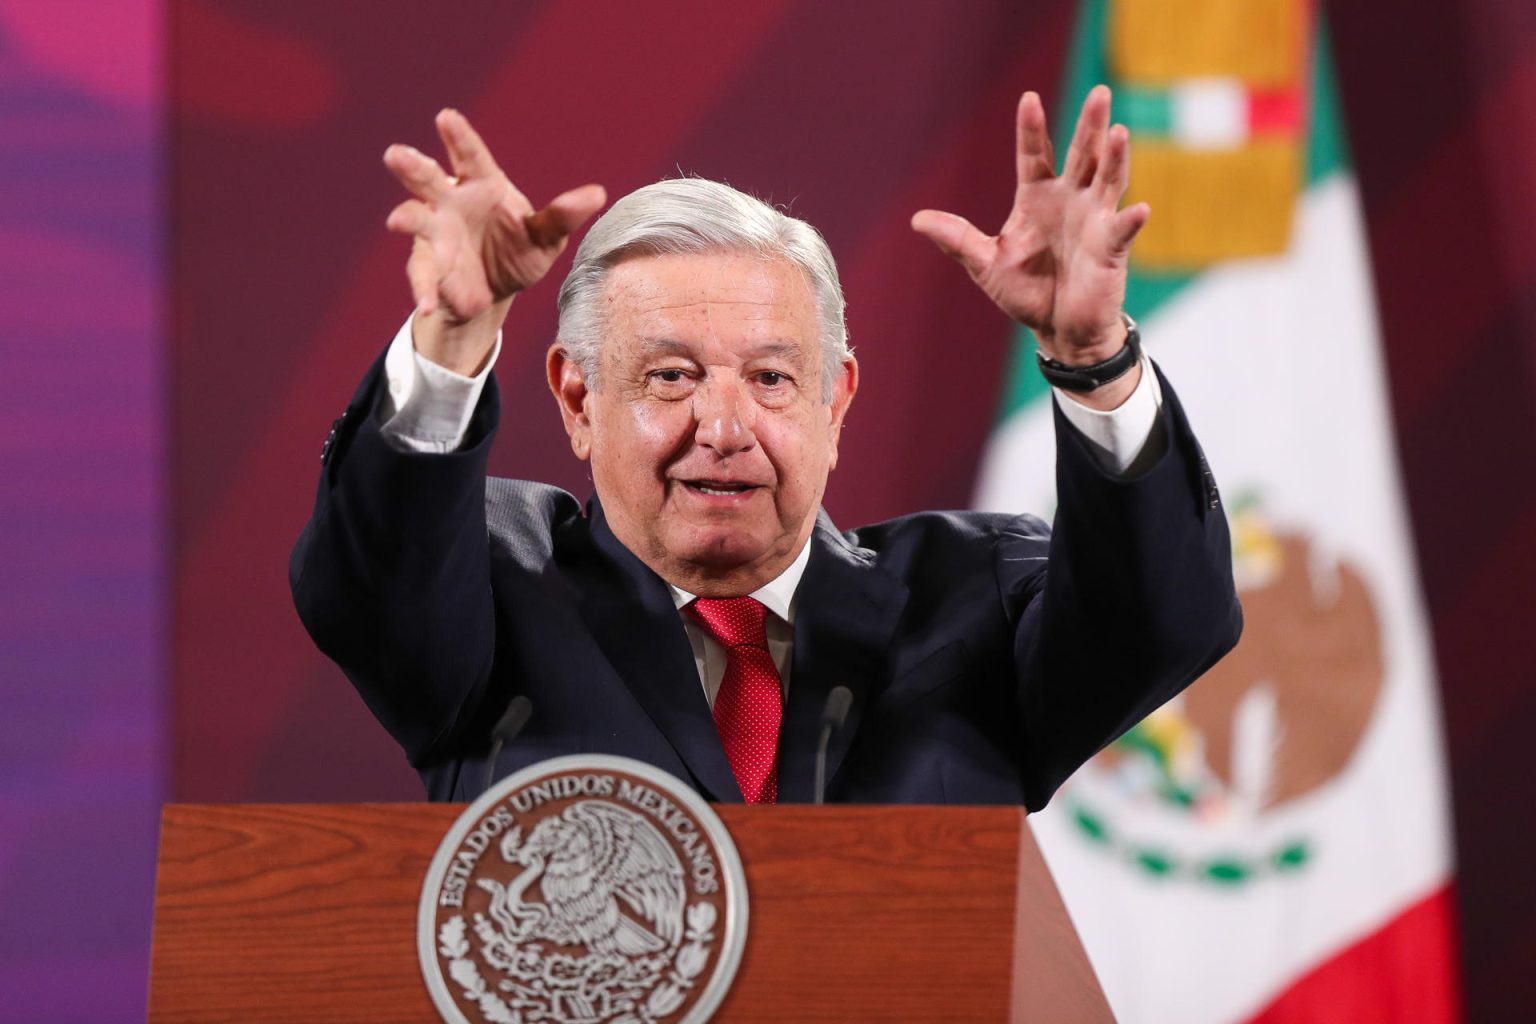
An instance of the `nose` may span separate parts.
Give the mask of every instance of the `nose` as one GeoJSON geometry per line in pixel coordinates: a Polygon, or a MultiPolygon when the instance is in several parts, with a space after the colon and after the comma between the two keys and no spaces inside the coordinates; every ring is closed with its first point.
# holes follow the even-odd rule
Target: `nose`
{"type": "Polygon", "coordinates": [[[693,399],[693,411],[696,424],[695,441],[701,446],[711,448],[723,459],[756,446],[753,428],[755,406],[743,393],[740,381],[713,378],[705,381],[695,392],[693,399]]]}

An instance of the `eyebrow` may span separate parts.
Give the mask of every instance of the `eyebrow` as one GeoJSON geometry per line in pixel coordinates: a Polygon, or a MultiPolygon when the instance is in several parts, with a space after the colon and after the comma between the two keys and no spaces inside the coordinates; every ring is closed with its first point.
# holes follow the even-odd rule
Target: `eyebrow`
{"type": "Polygon", "coordinates": [[[691,355],[690,349],[685,345],[669,337],[642,337],[640,341],[640,354],[646,357],[669,354],[685,355],[691,355]]]}
{"type": "MultiPolygon", "coordinates": [[[[692,358],[693,350],[687,345],[668,336],[642,337],[640,341],[640,354],[645,357],[653,357],[659,355],[680,355],[692,358]]],[[[769,340],[750,349],[745,355],[750,359],[777,357],[798,363],[802,350],[801,346],[795,342],[782,340],[769,340]]]]}

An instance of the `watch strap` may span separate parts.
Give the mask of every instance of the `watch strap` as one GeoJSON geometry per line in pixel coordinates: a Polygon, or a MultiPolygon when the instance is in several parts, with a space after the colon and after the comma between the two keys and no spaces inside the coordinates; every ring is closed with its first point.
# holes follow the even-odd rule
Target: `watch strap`
{"type": "Polygon", "coordinates": [[[1041,375],[1053,386],[1072,392],[1091,392],[1116,380],[1131,370],[1140,359],[1141,351],[1139,331],[1134,321],[1122,311],[1121,315],[1127,330],[1125,344],[1116,354],[1101,362],[1085,366],[1074,366],[1049,358],[1038,349],[1036,355],[1041,375]]]}

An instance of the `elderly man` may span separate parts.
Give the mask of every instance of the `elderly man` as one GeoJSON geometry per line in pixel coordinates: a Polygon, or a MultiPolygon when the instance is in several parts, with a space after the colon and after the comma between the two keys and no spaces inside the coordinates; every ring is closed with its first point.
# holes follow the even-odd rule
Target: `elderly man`
{"type": "Polygon", "coordinates": [[[1016,202],[999,235],[989,237],[955,215],[922,210],[912,226],[958,260],[1003,313],[1035,330],[1057,397],[1059,506],[1053,531],[1029,516],[923,513],[844,533],[820,507],[859,374],[847,342],[835,263],[814,229],[726,186],[694,178],[660,182],[618,201],[586,234],[559,294],[559,335],[547,354],[547,376],[576,456],[589,462],[596,493],[587,504],[543,484],[485,478],[499,407],[491,370],[512,299],[543,277],[574,231],[606,201],[600,186],[576,188],[536,211],[506,177],[463,116],[444,110],[437,122],[454,174],[411,147],[391,146],[384,161],[414,195],[390,214],[389,227],[415,238],[407,269],[417,309],[360,389],[327,445],[317,505],[290,563],[295,602],[316,643],[340,664],[422,774],[433,799],[470,800],[479,790],[494,722],[515,694],[533,699],[532,724],[492,768],[502,774],[558,753],[622,753],[666,769],[714,800],[808,801],[819,718],[830,691],[848,686],[853,705],[828,754],[829,800],[1021,803],[1037,809],[1080,763],[1196,677],[1235,643],[1240,626],[1224,517],[1209,473],[1173,393],[1144,357],[1121,310],[1129,245],[1149,214],[1144,205],[1118,209],[1128,176],[1128,140],[1101,87],[1087,98],[1061,174],[1057,176],[1039,97],[1026,93],[1018,109],[1016,202]]]}

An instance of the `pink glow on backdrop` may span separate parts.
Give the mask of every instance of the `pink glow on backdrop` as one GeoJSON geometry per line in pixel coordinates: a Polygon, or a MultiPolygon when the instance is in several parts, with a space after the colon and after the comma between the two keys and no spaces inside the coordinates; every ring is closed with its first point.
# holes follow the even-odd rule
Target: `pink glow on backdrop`
{"type": "Polygon", "coordinates": [[[159,4],[139,0],[0,0],[0,26],[9,41],[13,56],[39,78],[74,87],[97,100],[148,107],[158,103],[160,96],[159,70],[162,66],[163,29],[159,4]]]}

